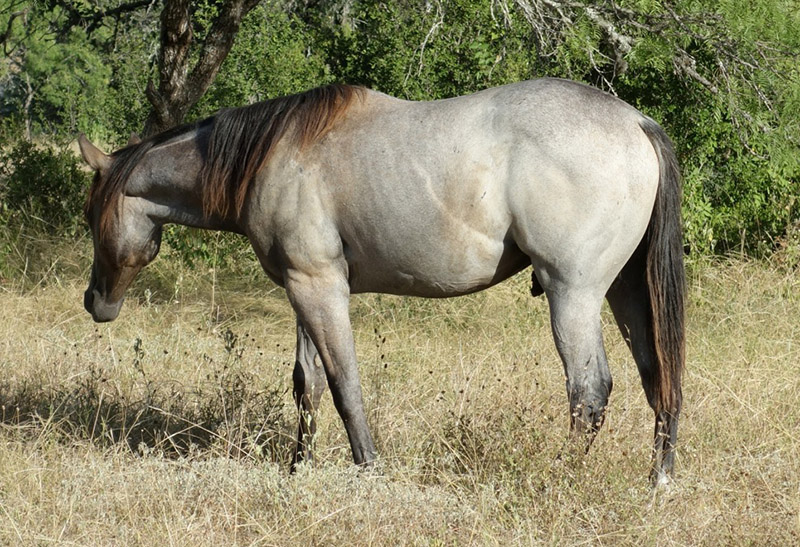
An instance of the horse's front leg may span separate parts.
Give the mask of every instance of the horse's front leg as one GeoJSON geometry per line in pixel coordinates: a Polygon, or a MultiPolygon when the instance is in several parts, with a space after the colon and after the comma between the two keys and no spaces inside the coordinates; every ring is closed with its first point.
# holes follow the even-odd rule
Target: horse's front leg
{"type": "Polygon", "coordinates": [[[309,274],[298,270],[289,270],[286,274],[286,286],[287,294],[298,317],[319,353],[333,398],[335,406],[343,422],[348,435],[355,463],[359,465],[369,464],[375,459],[376,453],[364,411],[354,343],[349,316],[349,288],[345,276],[335,268],[329,268],[309,274]]]}
{"type": "Polygon", "coordinates": [[[303,461],[313,461],[312,446],[317,427],[315,413],[327,385],[325,374],[318,357],[318,352],[310,334],[298,318],[297,331],[296,360],[293,376],[293,394],[299,413],[298,440],[292,463],[292,472],[296,469],[297,464],[303,461]]]}

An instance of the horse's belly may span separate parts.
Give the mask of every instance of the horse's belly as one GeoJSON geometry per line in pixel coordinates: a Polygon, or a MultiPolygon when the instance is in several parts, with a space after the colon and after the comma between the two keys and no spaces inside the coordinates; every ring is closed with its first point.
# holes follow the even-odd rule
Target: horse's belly
{"type": "Polygon", "coordinates": [[[449,249],[433,245],[429,248],[422,247],[412,250],[383,254],[374,249],[372,253],[347,252],[350,285],[352,293],[374,292],[423,297],[451,297],[479,291],[502,281],[530,265],[530,259],[518,249],[513,242],[500,242],[492,246],[479,245],[449,249]]]}

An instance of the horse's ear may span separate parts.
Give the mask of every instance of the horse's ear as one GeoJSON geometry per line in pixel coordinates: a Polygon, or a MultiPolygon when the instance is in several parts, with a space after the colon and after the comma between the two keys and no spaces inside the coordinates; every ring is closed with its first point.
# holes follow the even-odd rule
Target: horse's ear
{"type": "Polygon", "coordinates": [[[132,132],[127,143],[127,146],[135,145],[141,143],[141,139],[136,133],[132,132]]]}
{"type": "Polygon", "coordinates": [[[103,171],[109,166],[111,161],[110,157],[103,152],[92,143],[88,139],[82,132],[78,138],[78,142],[82,156],[85,162],[96,171],[103,171]]]}

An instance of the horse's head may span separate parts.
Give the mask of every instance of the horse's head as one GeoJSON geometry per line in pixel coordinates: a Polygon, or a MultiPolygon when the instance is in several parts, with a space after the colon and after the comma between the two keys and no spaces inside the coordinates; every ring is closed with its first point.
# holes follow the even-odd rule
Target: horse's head
{"type": "Polygon", "coordinates": [[[106,155],[81,134],[79,144],[84,159],[96,172],[85,211],[87,220],[93,237],[94,256],[89,285],[84,296],[84,306],[96,322],[112,321],[117,317],[123,302],[125,292],[140,270],[155,258],[159,250],[161,238],[161,225],[150,216],[148,203],[144,198],[125,195],[125,187],[135,165],[123,169],[118,163],[124,160],[113,155],[106,155]]]}

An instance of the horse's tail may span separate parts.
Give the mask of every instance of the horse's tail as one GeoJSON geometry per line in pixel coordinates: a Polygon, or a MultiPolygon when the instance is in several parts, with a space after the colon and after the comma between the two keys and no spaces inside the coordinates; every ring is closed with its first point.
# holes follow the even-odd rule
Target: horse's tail
{"type": "Polygon", "coordinates": [[[658,416],[662,412],[677,419],[682,403],[681,379],[685,362],[685,317],[686,279],[684,267],[681,210],[681,180],[679,166],[671,141],[661,127],[651,119],[645,118],[639,124],[650,140],[658,158],[659,166],[659,183],[651,219],[645,235],[647,252],[646,263],[646,274],[652,317],[652,331],[658,370],[656,374],[655,411],[658,416]]]}

